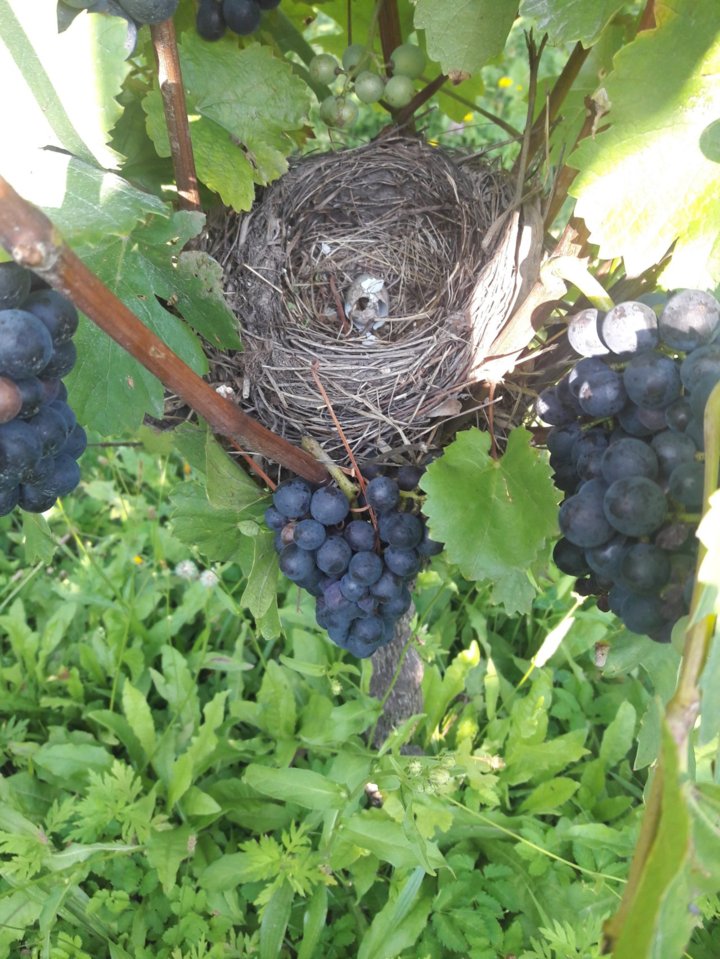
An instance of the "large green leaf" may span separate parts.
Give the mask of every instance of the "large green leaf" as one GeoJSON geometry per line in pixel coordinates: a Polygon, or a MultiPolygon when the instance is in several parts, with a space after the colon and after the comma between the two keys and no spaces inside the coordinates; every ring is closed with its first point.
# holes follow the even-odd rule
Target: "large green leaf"
{"type": "Polygon", "coordinates": [[[448,559],[458,565],[464,577],[473,580],[488,579],[498,584],[502,596],[505,577],[510,577],[516,587],[536,559],[547,539],[556,533],[558,494],[551,481],[549,468],[543,453],[530,446],[530,433],[520,429],[511,432],[505,454],[500,460],[490,457],[490,435],[474,428],[459,434],[443,455],[429,467],[420,485],[428,494],[424,508],[433,537],[445,543],[448,559]]]}
{"type": "Polygon", "coordinates": [[[86,160],[108,167],[117,167],[119,156],[107,146],[110,130],[123,111],[116,99],[130,68],[125,61],[124,42],[128,25],[120,18],[81,13],[63,33],[57,33],[57,0],[0,0],[0,85],[3,95],[0,117],[3,134],[0,144],[0,170],[21,168],[27,153],[40,147],[58,147],[86,160]]]}
{"type": "Polygon", "coordinates": [[[271,798],[294,803],[309,809],[337,809],[342,807],[346,800],[346,794],[342,787],[318,773],[311,770],[292,768],[278,769],[251,763],[247,768],[243,780],[258,792],[271,798]]]}
{"type": "Polygon", "coordinates": [[[520,7],[520,15],[533,21],[540,32],[547,32],[551,43],[559,45],[570,42],[579,41],[587,48],[597,41],[604,28],[616,12],[625,5],[623,0],[594,0],[590,3],[585,0],[522,0],[520,7]]]}
{"type": "MultiPolygon", "coordinates": [[[[269,48],[253,44],[241,50],[230,36],[211,45],[205,42],[193,30],[181,35],[180,54],[191,120],[190,129],[199,177],[220,194],[225,203],[239,209],[250,209],[254,196],[253,184],[267,184],[287,171],[287,155],[295,148],[293,133],[298,134],[305,124],[311,95],[307,85],[296,75],[288,62],[273,55],[269,48]]],[[[149,133],[160,155],[168,157],[170,150],[159,89],[153,89],[143,101],[149,133]]]]}
{"type": "Polygon", "coordinates": [[[674,243],[673,259],[660,277],[666,287],[710,288],[720,280],[720,165],[704,153],[703,134],[717,119],[720,94],[720,27],[715,0],[661,0],[654,6],[658,28],[643,32],[616,55],[614,72],[606,79],[605,90],[610,106],[609,129],[583,141],[569,160],[580,171],[570,191],[577,197],[576,214],[584,219],[603,258],[623,257],[629,274],[637,274],[657,263],[674,243]]]}
{"type": "Polygon", "coordinates": [[[502,51],[508,34],[517,14],[517,0],[453,0],[451,16],[447,0],[418,0],[415,15],[415,27],[425,30],[428,55],[434,60],[439,62],[445,73],[454,72],[475,73],[492,58],[502,51]]]}

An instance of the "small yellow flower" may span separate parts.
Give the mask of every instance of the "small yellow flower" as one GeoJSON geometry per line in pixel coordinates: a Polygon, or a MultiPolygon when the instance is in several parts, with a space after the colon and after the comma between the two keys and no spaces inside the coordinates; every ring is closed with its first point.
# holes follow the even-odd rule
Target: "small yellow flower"
{"type": "Polygon", "coordinates": [[[142,565],[144,561],[142,557],[139,555],[135,555],[133,558],[132,562],[136,565],[142,565]]]}
{"type": "Polygon", "coordinates": [[[191,467],[189,463],[184,461],[183,466],[183,472],[186,476],[190,474],[191,472],[191,467]]]}
{"type": "Polygon", "coordinates": [[[430,139],[426,142],[432,147],[438,147],[439,145],[439,141],[435,139],[430,139]]]}
{"type": "Polygon", "coordinates": [[[515,88],[517,91],[521,91],[524,89],[523,85],[518,84],[515,88]]]}
{"type": "Polygon", "coordinates": [[[513,81],[511,77],[507,76],[502,76],[498,81],[498,88],[505,89],[510,87],[513,85],[513,81]]]}
{"type": "Polygon", "coordinates": [[[474,116],[475,115],[471,112],[467,112],[463,117],[463,122],[470,122],[473,120],[474,116]]]}

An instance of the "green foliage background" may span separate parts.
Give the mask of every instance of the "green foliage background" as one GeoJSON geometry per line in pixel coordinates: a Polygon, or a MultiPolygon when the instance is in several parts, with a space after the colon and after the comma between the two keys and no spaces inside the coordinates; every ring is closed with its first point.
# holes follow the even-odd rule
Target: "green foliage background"
{"type": "MultiPolygon", "coordinates": [[[[616,621],[572,597],[570,581],[549,569],[557,500],[545,457],[519,428],[499,461],[490,457],[486,433],[462,432],[423,479],[430,529],[447,543],[447,553],[419,578],[413,636],[424,665],[424,709],[375,749],[372,736],[381,706],[369,693],[372,666],[346,659],[317,632],[308,603],[279,579],[270,537],[259,524],[266,498],[204,430],[190,428],[170,437],[140,427],[145,415],[162,415],[163,386],[86,320],[77,338],[80,361],[69,381],[70,401],[98,443],[110,435],[121,442],[86,454],[84,485],[46,518],[0,519],[0,753],[0,956],[40,959],[282,957],[591,959],[599,954],[603,922],[617,909],[654,765],[661,755],[666,771],[661,829],[615,959],[714,959],[718,954],[720,798],[717,757],[720,711],[712,704],[720,670],[716,642],[703,679],[707,702],[691,755],[678,757],[661,716],[675,685],[680,654],[621,630],[616,621]],[[378,785],[385,803],[376,809],[364,797],[367,782],[378,785]]],[[[637,33],[640,7],[611,0],[454,0],[397,0],[401,29],[426,49],[430,61],[417,89],[442,72],[470,74],[456,86],[447,82],[420,121],[431,143],[488,151],[509,169],[517,157],[528,89],[523,30],[550,35],[540,68],[536,115],[576,42],[590,49],[532,174],[546,193],[561,162],[578,171],[570,191],[612,281],[663,263],[662,285],[713,288],[720,281],[717,119],[720,16],[712,0],[657,0],[655,29],[637,33]],[[606,113],[575,150],[588,96],[606,113]]],[[[83,260],[195,370],[207,372],[204,344],[240,349],[235,323],[223,300],[219,265],[203,254],[181,251],[203,227],[203,216],[175,211],[171,164],[147,28],[130,60],[123,50],[125,27],[118,18],[83,13],[58,34],[54,0],[0,0],[1,174],[48,213],[83,260]]],[[[282,175],[293,152],[361,142],[388,119],[380,107],[366,107],[355,131],[330,133],[317,123],[317,100],[329,92],[308,83],[307,62],[318,49],[339,54],[347,43],[346,0],[285,0],[253,38],[205,44],[194,35],[192,0],[181,0],[176,22],[203,199],[249,210],[258,188],[282,175]]],[[[699,533],[710,549],[700,574],[702,612],[717,611],[717,495],[699,533]]],[[[374,3],[352,0],[354,34],[381,60],[374,3]]]]}

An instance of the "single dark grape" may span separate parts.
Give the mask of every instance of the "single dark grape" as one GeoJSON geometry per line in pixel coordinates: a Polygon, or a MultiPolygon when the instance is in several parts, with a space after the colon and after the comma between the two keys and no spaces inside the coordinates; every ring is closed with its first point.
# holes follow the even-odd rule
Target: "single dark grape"
{"type": "Polygon", "coordinates": [[[587,493],[583,494],[582,490],[568,498],[561,504],[559,512],[559,521],[560,529],[564,537],[572,543],[584,549],[598,546],[608,541],[613,535],[613,528],[603,514],[601,496],[587,493]]]}
{"type": "Polygon", "coordinates": [[[578,461],[584,456],[594,451],[603,451],[607,448],[609,440],[608,435],[605,430],[599,427],[594,427],[580,434],[573,444],[571,454],[571,463],[577,468],[578,461]]]}
{"type": "Polygon", "coordinates": [[[681,397],[665,408],[665,418],[668,428],[676,432],[684,432],[686,429],[692,417],[692,410],[689,401],[686,397],[681,397]]]}
{"type": "Polygon", "coordinates": [[[679,463],[693,460],[697,449],[692,439],[684,433],[680,433],[669,430],[665,430],[652,437],[651,445],[657,457],[663,475],[668,477],[679,463]]]}
{"type": "Polygon", "coordinates": [[[570,345],[574,351],[582,356],[587,357],[606,355],[610,352],[600,337],[600,324],[605,315],[592,307],[580,311],[571,317],[568,326],[567,334],[570,345]]]}
{"type": "Polygon", "coordinates": [[[688,352],[708,343],[715,338],[720,328],[720,304],[711,294],[696,290],[683,290],[671,297],[659,318],[659,327],[661,339],[673,350],[688,352]]]}
{"type": "Polygon", "coordinates": [[[312,493],[311,487],[304,479],[295,478],[284,482],[278,486],[273,495],[273,504],[282,515],[288,518],[299,518],[305,515],[309,510],[312,493]]]}
{"type": "Polygon", "coordinates": [[[627,396],[622,377],[615,371],[606,367],[604,371],[599,370],[586,376],[578,389],[578,399],[584,413],[589,416],[603,418],[612,416],[620,411],[626,403],[627,396]]]}
{"type": "Polygon", "coordinates": [[[269,529],[277,532],[283,529],[283,528],[288,522],[287,517],[280,513],[275,506],[269,506],[264,513],[264,517],[265,523],[269,529]]]}
{"type": "Polygon", "coordinates": [[[624,554],[616,578],[619,583],[627,587],[630,591],[639,595],[657,595],[670,577],[671,565],[668,555],[656,546],[648,543],[637,543],[628,547],[624,554]]]}
{"type": "Polygon", "coordinates": [[[628,434],[634,437],[647,437],[653,435],[653,430],[644,423],[639,417],[640,409],[632,402],[630,402],[616,415],[622,429],[628,434]]]}
{"type": "Polygon", "coordinates": [[[340,588],[343,596],[350,601],[356,602],[368,594],[368,586],[359,582],[348,572],[343,575],[339,582],[340,588]]]}
{"type": "Polygon", "coordinates": [[[662,627],[665,621],[662,612],[660,600],[656,597],[642,596],[629,592],[622,604],[622,610],[620,616],[628,630],[641,635],[650,633],[662,627]]]}
{"type": "Polygon", "coordinates": [[[0,266],[0,311],[15,309],[23,303],[30,292],[32,279],[32,272],[12,262],[2,262],[0,266]]]}
{"type": "Polygon", "coordinates": [[[404,549],[408,549],[418,546],[423,537],[423,525],[416,515],[408,513],[391,511],[382,515],[380,521],[379,528],[381,539],[390,545],[404,549]]]}
{"type": "Polygon", "coordinates": [[[637,420],[654,433],[664,431],[667,426],[665,412],[665,408],[651,409],[646,409],[637,407],[636,414],[637,420]]]}
{"type": "Polygon", "coordinates": [[[79,320],[77,310],[72,302],[62,294],[51,289],[34,292],[23,302],[23,309],[30,312],[43,322],[51,336],[53,343],[56,347],[69,341],[77,330],[79,320]]]}
{"type": "Polygon", "coordinates": [[[654,348],[659,342],[658,320],[652,308],[645,304],[637,301],[629,301],[617,305],[607,313],[600,324],[600,336],[611,352],[617,356],[625,358],[654,348]]]}
{"type": "Polygon", "coordinates": [[[223,13],[226,24],[232,31],[240,35],[249,35],[255,32],[259,26],[261,17],[261,11],[255,0],[223,0],[223,13]]]}
{"type": "Polygon", "coordinates": [[[379,580],[383,571],[383,561],[376,553],[368,551],[362,551],[354,554],[350,560],[348,568],[350,575],[358,582],[366,586],[371,586],[379,580]]]}
{"type": "Polygon", "coordinates": [[[351,509],[347,497],[339,488],[332,486],[320,488],[313,493],[310,503],[310,512],[313,518],[325,526],[334,526],[343,522],[351,509]]]}
{"type": "Polygon", "coordinates": [[[720,342],[715,342],[696,349],[687,355],[680,366],[681,381],[687,390],[691,390],[696,382],[704,375],[710,373],[720,373],[720,342]]]}
{"type": "Polygon", "coordinates": [[[72,341],[67,342],[56,346],[50,359],[42,371],[44,377],[59,378],[65,377],[74,368],[77,357],[77,349],[72,341]]]}
{"type": "Polygon", "coordinates": [[[302,548],[308,550],[316,550],[322,545],[326,538],[326,532],[325,528],[321,523],[314,519],[302,519],[295,525],[293,533],[293,541],[302,548]]]}
{"type": "Polygon", "coordinates": [[[599,449],[582,453],[578,458],[576,465],[576,472],[579,479],[583,481],[600,477],[602,476],[602,460],[605,451],[599,449]]]}
{"type": "Polygon", "coordinates": [[[657,456],[653,449],[645,442],[639,439],[631,437],[610,444],[603,454],[602,465],[602,474],[608,485],[623,477],[644,476],[652,479],[656,478],[659,472],[659,465],[657,456]]]}
{"type": "Polygon", "coordinates": [[[22,405],[18,415],[20,419],[28,419],[36,414],[39,410],[42,404],[47,401],[45,392],[42,381],[36,377],[25,378],[14,381],[20,393],[22,401],[22,405]]]}
{"type": "Polygon", "coordinates": [[[317,552],[317,562],[318,568],[328,575],[340,576],[347,570],[352,554],[352,549],[341,535],[333,534],[328,536],[317,552]]]}
{"type": "Polygon", "coordinates": [[[57,499],[57,493],[46,484],[37,487],[29,484],[19,486],[19,490],[18,503],[23,510],[34,513],[41,513],[50,509],[55,503],[57,499]]]}
{"type": "Polygon", "coordinates": [[[668,480],[668,491],[671,498],[689,510],[701,510],[703,502],[704,474],[704,464],[693,460],[679,464],[671,473],[668,480]]]}
{"type": "Polygon", "coordinates": [[[551,429],[547,436],[546,445],[551,455],[557,457],[562,460],[569,460],[574,443],[580,436],[582,432],[580,425],[576,422],[563,427],[556,427],[551,429]]]}
{"type": "Polygon", "coordinates": [[[674,360],[656,351],[650,350],[632,357],[625,369],[623,379],[628,396],[637,405],[644,408],[656,409],[666,407],[681,395],[681,383],[679,370],[674,360]]]}
{"type": "Polygon", "coordinates": [[[27,471],[31,470],[42,456],[42,445],[39,435],[26,421],[15,420],[8,423],[0,425],[0,482],[7,486],[8,480],[18,481],[23,479],[27,471]]]}
{"type": "Polygon", "coordinates": [[[302,549],[294,543],[285,546],[280,553],[279,560],[279,566],[282,572],[292,581],[297,581],[310,576],[315,566],[315,557],[313,553],[302,549]]]}
{"type": "Polygon", "coordinates": [[[661,487],[648,477],[636,476],[619,478],[609,486],[604,498],[604,512],[607,519],[614,529],[624,535],[640,537],[648,535],[658,529],[663,523],[667,514],[667,502],[661,487]]]}
{"type": "Polygon", "coordinates": [[[423,467],[408,464],[400,467],[396,473],[395,480],[400,490],[410,492],[416,489],[424,471],[423,467]]]}
{"type": "Polygon", "coordinates": [[[222,0],[201,0],[196,15],[196,30],[199,36],[208,41],[213,42],[222,38],[226,30],[226,25],[222,7],[222,0]]]}
{"type": "Polygon", "coordinates": [[[440,554],[444,548],[444,544],[432,539],[430,536],[428,528],[425,526],[423,530],[423,537],[419,545],[418,543],[417,550],[421,557],[429,557],[440,554]]]}
{"type": "Polygon", "coordinates": [[[624,605],[631,595],[629,590],[626,587],[616,584],[608,591],[608,609],[621,619],[624,605]]]}
{"type": "MultiPolygon", "coordinates": [[[[358,659],[362,659],[370,657],[376,650],[382,638],[382,631],[380,638],[372,641],[366,641],[360,638],[348,634],[344,647],[349,652],[358,659]]],[[[381,624],[381,632],[382,630],[382,622],[381,624]]]]}
{"type": "Polygon", "coordinates": [[[69,405],[63,400],[58,399],[44,406],[43,409],[49,409],[54,410],[59,413],[65,422],[66,430],[66,434],[68,437],[77,424],[77,420],[75,414],[69,405]]]}
{"type": "Polygon", "coordinates": [[[412,601],[411,595],[407,587],[403,586],[397,596],[388,600],[383,603],[383,613],[396,619],[403,615],[410,608],[412,601]]]}
{"type": "Polygon", "coordinates": [[[54,459],[54,484],[58,496],[62,497],[67,495],[75,489],[79,483],[81,478],[80,467],[73,457],[65,453],[59,453],[54,459]]]}
{"type": "Polygon", "coordinates": [[[36,375],[44,368],[52,356],[53,348],[50,334],[42,322],[31,313],[20,309],[13,309],[0,312],[0,375],[5,375],[17,380],[36,375]]]}
{"type": "Polygon", "coordinates": [[[562,572],[572,576],[583,576],[589,572],[589,567],[585,557],[585,551],[580,547],[572,543],[564,537],[557,541],[553,550],[553,560],[558,569],[562,572]]]}
{"type": "Polygon", "coordinates": [[[344,535],[346,540],[353,550],[357,552],[367,550],[373,550],[375,543],[375,529],[369,521],[359,520],[353,520],[344,528],[344,535]]]}
{"type": "Polygon", "coordinates": [[[552,386],[545,389],[538,395],[535,405],[536,412],[539,418],[548,425],[561,426],[566,425],[574,421],[576,415],[574,410],[563,403],[557,387],[552,386]]]}
{"type": "Polygon", "coordinates": [[[379,476],[371,480],[366,487],[366,499],[369,505],[380,513],[386,512],[395,508],[400,500],[400,492],[396,482],[391,478],[383,476],[379,476]]]}
{"type": "Polygon", "coordinates": [[[415,575],[420,569],[420,560],[419,555],[415,549],[403,549],[389,546],[385,549],[384,556],[385,563],[388,568],[397,575],[406,579],[415,575]]]}
{"type": "Polygon", "coordinates": [[[606,579],[615,580],[619,572],[622,560],[628,547],[628,541],[625,536],[616,535],[605,543],[597,547],[585,550],[585,557],[588,565],[593,572],[606,579]]]}
{"type": "Polygon", "coordinates": [[[404,584],[401,578],[388,569],[385,569],[378,581],[371,586],[370,590],[371,594],[384,601],[386,601],[400,595],[404,584]]]}
{"type": "Polygon", "coordinates": [[[35,431],[41,442],[43,456],[54,456],[60,452],[68,437],[68,432],[65,420],[61,413],[51,405],[46,405],[41,408],[37,414],[26,422],[35,431]]]}

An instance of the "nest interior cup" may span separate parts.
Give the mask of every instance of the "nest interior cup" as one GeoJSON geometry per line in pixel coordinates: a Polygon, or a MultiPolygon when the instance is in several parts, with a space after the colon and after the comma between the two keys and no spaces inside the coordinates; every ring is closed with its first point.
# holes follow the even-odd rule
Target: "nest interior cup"
{"type": "Polygon", "coordinates": [[[226,296],[240,323],[244,350],[230,359],[223,356],[221,379],[230,380],[242,395],[245,407],[270,429],[295,443],[310,435],[341,464],[347,459],[329,404],[356,458],[379,455],[401,447],[420,456],[437,425],[458,412],[458,398],[476,377],[484,349],[518,298],[518,268],[508,249],[517,247],[518,218],[509,215],[514,190],[505,173],[486,164],[458,162],[457,156],[410,138],[390,137],[357,148],[299,158],[284,177],[266,190],[249,215],[225,212],[209,229],[209,250],[224,268],[226,296]]]}

